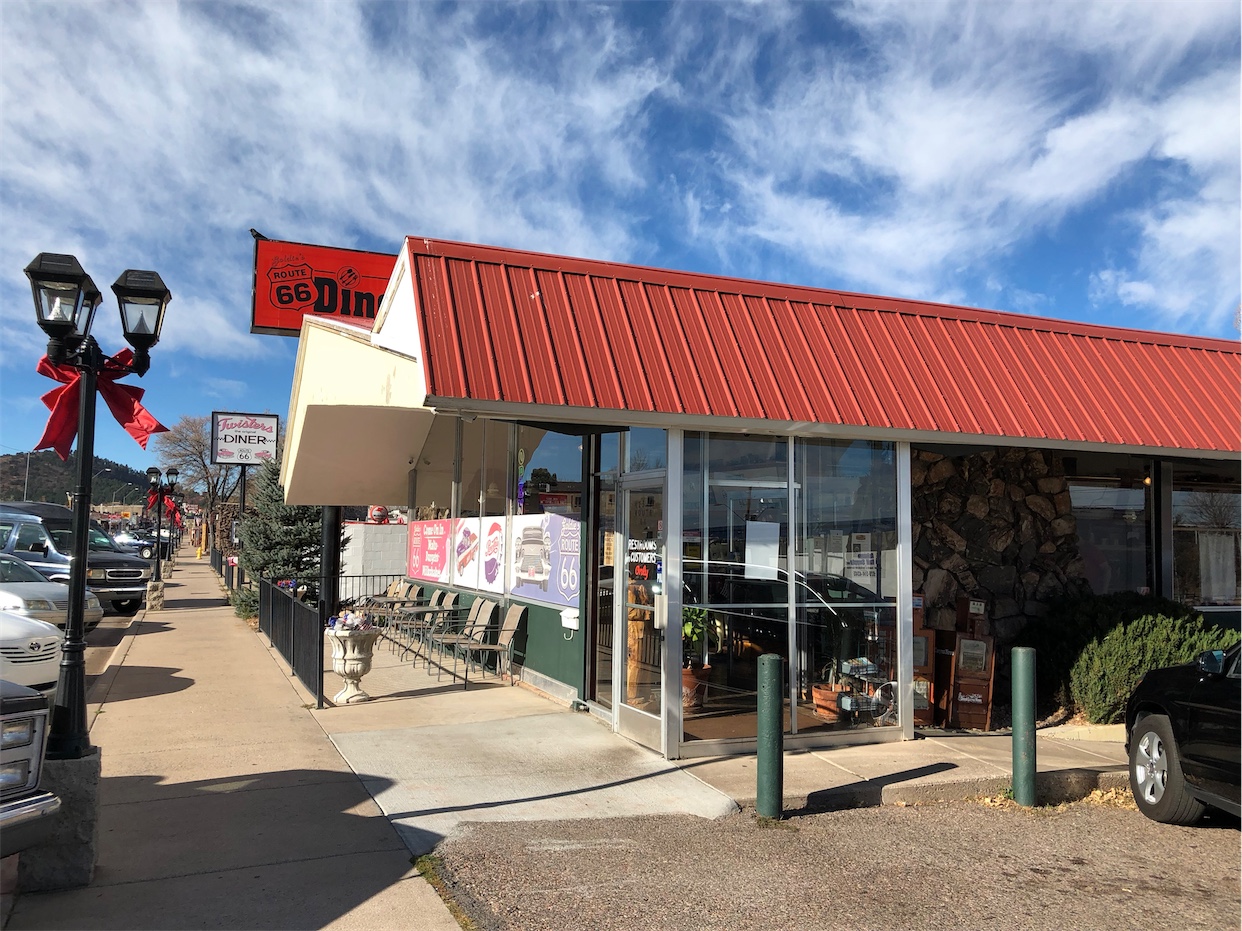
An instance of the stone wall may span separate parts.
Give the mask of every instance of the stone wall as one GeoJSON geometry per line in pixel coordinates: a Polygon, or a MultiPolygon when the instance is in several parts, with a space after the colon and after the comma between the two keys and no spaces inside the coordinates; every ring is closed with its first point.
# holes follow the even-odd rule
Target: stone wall
{"type": "Polygon", "coordinates": [[[1031,618],[1045,615],[1048,603],[1061,595],[1088,591],[1063,464],[1059,453],[1042,450],[1001,447],[953,458],[915,448],[912,455],[912,525],[914,552],[913,591],[923,592],[929,625],[951,629],[959,595],[983,599],[998,647],[1011,642],[1031,618]]]}

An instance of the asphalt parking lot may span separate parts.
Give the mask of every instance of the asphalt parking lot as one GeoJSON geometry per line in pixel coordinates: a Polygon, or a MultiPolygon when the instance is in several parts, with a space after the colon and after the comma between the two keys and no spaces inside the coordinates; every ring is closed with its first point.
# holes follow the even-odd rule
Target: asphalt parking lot
{"type": "Polygon", "coordinates": [[[478,823],[443,843],[437,852],[449,892],[478,928],[562,931],[664,928],[743,931],[778,928],[875,929],[1129,929],[1137,926],[1218,929],[1239,927],[1239,821],[1223,815],[1192,828],[1160,825],[1146,819],[1118,792],[1118,799],[1027,810],[999,800],[856,809],[761,823],[750,811],[714,822],[685,816],[561,822],[478,823]]]}

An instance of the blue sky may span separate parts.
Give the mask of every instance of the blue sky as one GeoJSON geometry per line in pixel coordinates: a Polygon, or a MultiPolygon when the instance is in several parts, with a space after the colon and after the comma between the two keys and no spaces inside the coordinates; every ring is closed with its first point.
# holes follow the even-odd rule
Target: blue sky
{"type": "MultiPolygon", "coordinates": [[[[0,27],[0,453],[30,450],[47,420],[39,396],[54,385],[33,372],[46,341],[36,326],[24,266],[41,251],[73,253],[101,286],[129,267],[157,269],[175,295],[149,373],[141,380],[150,410],[165,424],[216,410],[287,413],[296,339],[249,334],[253,227],[273,238],[395,253],[405,235],[484,243],[632,263],[940,301],[1137,328],[1237,339],[1240,251],[1239,6],[1237,2],[803,3],[720,4],[82,3],[5,1],[0,27]]],[[[142,468],[154,462],[100,406],[96,454],[142,468]]],[[[94,329],[105,352],[123,347],[111,293],[94,329]]]]}

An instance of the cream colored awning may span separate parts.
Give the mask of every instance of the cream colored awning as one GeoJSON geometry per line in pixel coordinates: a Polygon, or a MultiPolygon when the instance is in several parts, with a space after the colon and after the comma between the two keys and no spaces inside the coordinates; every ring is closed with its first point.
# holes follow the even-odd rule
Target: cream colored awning
{"type": "Polygon", "coordinates": [[[287,504],[340,505],[404,504],[408,499],[408,476],[422,449],[436,412],[425,406],[426,383],[421,360],[372,345],[370,332],[307,316],[303,323],[293,381],[281,474],[287,504]]]}

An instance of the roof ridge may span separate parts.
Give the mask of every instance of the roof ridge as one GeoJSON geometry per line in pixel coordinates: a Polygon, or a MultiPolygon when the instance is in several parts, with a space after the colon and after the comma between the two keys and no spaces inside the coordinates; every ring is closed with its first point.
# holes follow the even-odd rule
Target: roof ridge
{"type": "Polygon", "coordinates": [[[962,320],[1040,331],[1242,355],[1242,343],[1234,339],[1111,326],[1022,313],[1018,311],[979,308],[918,298],[906,298],[840,290],[819,286],[794,284],[620,262],[612,260],[557,255],[521,249],[424,237],[406,236],[406,244],[422,254],[536,267],[562,273],[597,274],[603,277],[748,296],[876,312],[905,313],[923,317],[962,320]],[[832,298],[828,300],[813,300],[812,295],[832,298]],[[617,274],[623,269],[631,274],[617,274]]]}

